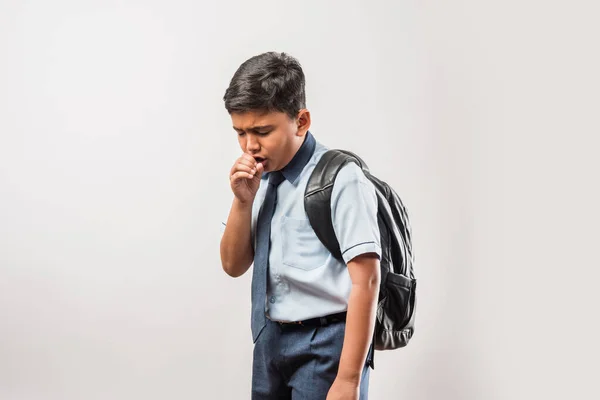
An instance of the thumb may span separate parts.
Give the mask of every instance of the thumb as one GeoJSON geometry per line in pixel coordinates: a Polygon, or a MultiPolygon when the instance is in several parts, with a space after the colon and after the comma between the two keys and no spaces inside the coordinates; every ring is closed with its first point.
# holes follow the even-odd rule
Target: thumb
{"type": "Polygon", "coordinates": [[[258,163],[256,167],[256,172],[255,176],[260,180],[262,176],[264,171],[264,167],[262,163],[258,163]]]}

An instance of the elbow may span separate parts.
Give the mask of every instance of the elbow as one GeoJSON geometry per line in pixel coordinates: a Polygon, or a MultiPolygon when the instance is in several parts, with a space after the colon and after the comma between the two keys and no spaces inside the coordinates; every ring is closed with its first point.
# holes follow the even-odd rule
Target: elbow
{"type": "Polygon", "coordinates": [[[231,277],[236,278],[242,275],[242,273],[240,273],[239,269],[237,269],[230,263],[228,263],[222,260],[222,267],[225,273],[231,277]]]}
{"type": "Polygon", "coordinates": [[[379,288],[381,281],[381,275],[379,271],[377,271],[369,280],[369,285],[372,287],[379,288]]]}
{"type": "Polygon", "coordinates": [[[226,274],[233,278],[241,277],[240,276],[244,274],[234,268],[230,267],[232,266],[227,266],[223,265],[223,269],[226,274]]]}
{"type": "Polygon", "coordinates": [[[225,273],[231,277],[235,278],[239,277],[245,273],[249,268],[253,260],[254,259],[247,254],[239,254],[239,252],[232,251],[228,249],[222,242],[221,245],[221,260],[222,268],[225,273]]]}
{"type": "Polygon", "coordinates": [[[220,250],[220,255],[222,268],[224,272],[228,275],[232,277],[236,277],[240,275],[236,274],[235,269],[227,254],[226,248],[223,242],[224,241],[221,241],[220,250]]]}
{"type": "Polygon", "coordinates": [[[372,291],[376,291],[378,290],[380,286],[381,278],[379,271],[377,271],[369,276],[363,283],[363,286],[367,289],[372,291]]]}
{"type": "Polygon", "coordinates": [[[222,267],[225,273],[231,277],[236,278],[241,276],[247,271],[250,266],[251,265],[243,266],[239,263],[233,263],[225,261],[222,260],[222,267]]]}
{"type": "Polygon", "coordinates": [[[363,277],[358,281],[352,283],[352,288],[362,292],[370,292],[374,293],[379,291],[381,281],[380,274],[375,273],[367,277],[363,277]]]}

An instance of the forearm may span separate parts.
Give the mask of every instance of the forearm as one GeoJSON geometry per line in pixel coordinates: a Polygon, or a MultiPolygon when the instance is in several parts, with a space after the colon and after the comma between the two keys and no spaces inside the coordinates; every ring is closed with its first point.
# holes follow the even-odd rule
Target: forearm
{"type": "Polygon", "coordinates": [[[345,335],[338,373],[338,378],[352,381],[359,382],[366,358],[373,336],[376,309],[379,290],[379,276],[377,273],[370,281],[352,284],[349,300],[347,314],[345,335]]]}
{"type": "Polygon", "coordinates": [[[220,251],[222,266],[225,272],[229,275],[235,277],[243,275],[248,269],[252,263],[254,255],[251,240],[251,226],[252,204],[242,203],[235,197],[220,244],[220,251]]]}

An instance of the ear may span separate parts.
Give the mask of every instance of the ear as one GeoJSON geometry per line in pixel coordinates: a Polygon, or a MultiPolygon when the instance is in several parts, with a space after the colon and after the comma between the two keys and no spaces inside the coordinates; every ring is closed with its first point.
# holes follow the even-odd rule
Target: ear
{"type": "Polygon", "coordinates": [[[311,120],[310,113],[307,109],[301,109],[298,113],[298,115],[296,119],[296,122],[298,130],[296,134],[298,136],[303,137],[309,129],[311,124],[311,120]]]}

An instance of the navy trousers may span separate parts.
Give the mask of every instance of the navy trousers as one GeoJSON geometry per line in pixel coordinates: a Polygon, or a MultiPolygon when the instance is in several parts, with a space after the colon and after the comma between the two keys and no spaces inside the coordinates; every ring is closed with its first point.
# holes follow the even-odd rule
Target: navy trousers
{"type": "MultiPolygon", "coordinates": [[[[252,400],[325,400],[328,392],[337,374],[343,343],[346,324],[342,322],[336,322],[325,326],[317,327],[293,325],[282,325],[267,318],[267,325],[260,334],[255,344],[253,356],[252,383],[252,400]]],[[[360,390],[360,400],[368,400],[369,366],[365,363],[362,374],[360,390]]]]}

